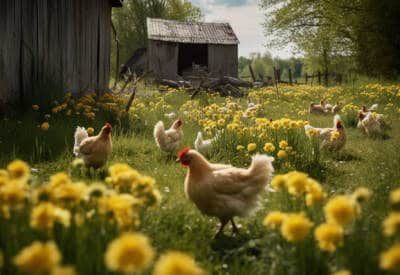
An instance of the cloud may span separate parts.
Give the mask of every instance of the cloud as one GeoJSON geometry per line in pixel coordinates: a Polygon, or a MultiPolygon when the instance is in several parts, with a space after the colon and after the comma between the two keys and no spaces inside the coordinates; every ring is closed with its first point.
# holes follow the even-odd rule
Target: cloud
{"type": "Polygon", "coordinates": [[[239,47],[239,56],[248,56],[253,52],[258,52],[263,53],[269,50],[273,56],[277,56],[285,58],[291,56],[291,52],[290,49],[271,50],[265,47],[266,41],[262,24],[265,18],[264,12],[260,8],[257,0],[192,0],[192,2],[201,8],[205,16],[205,22],[226,22],[230,23],[240,42],[239,47]]]}

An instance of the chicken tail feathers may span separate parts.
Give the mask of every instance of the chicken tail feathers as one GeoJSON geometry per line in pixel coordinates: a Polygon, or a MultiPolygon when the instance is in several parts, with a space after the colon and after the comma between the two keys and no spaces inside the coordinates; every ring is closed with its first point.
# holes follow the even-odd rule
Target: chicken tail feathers
{"type": "Polygon", "coordinates": [[[153,134],[156,142],[157,144],[160,148],[164,148],[166,143],[167,137],[165,133],[165,129],[164,124],[162,121],[158,121],[155,126],[153,134]]]}
{"type": "Polygon", "coordinates": [[[274,169],[272,163],[274,160],[274,158],[264,154],[257,154],[252,157],[252,162],[249,168],[249,173],[253,175],[257,175],[262,176],[266,178],[266,180],[264,184],[267,186],[271,180],[273,175],[274,169]]]}
{"type": "Polygon", "coordinates": [[[79,147],[83,140],[87,138],[88,136],[88,134],[85,128],[83,127],[78,126],[75,131],[74,138],[75,139],[73,152],[75,156],[78,156],[79,154],[79,147]]]}
{"type": "Polygon", "coordinates": [[[201,147],[201,146],[203,143],[203,137],[201,131],[199,131],[197,135],[196,139],[194,143],[194,146],[197,151],[200,151],[201,147]]]}

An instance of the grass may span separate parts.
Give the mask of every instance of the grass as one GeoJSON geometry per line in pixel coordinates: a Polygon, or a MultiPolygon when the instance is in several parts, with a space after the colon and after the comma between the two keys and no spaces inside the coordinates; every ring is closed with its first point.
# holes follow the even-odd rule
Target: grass
{"type": "MultiPolygon", "coordinates": [[[[170,124],[163,114],[170,111],[177,111],[190,97],[182,91],[160,96],[165,100],[162,107],[132,114],[122,128],[118,126],[113,134],[113,153],[107,164],[125,162],[142,173],[154,177],[162,196],[160,208],[146,210],[138,230],[149,237],[158,253],[168,250],[180,250],[190,254],[211,274],[327,274],[334,270],[345,268],[352,270],[353,274],[385,274],[379,269],[378,254],[393,242],[381,236],[381,222],[390,208],[387,202],[389,192],[400,184],[400,140],[399,99],[392,100],[386,95],[381,95],[377,98],[368,98],[360,94],[364,88],[332,88],[338,91],[304,87],[295,90],[302,96],[292,95],[291,88],[283,89],[281,98],[277,99],[272,93],[259,97],[250,94],[250,99],[268,101],[267,107],[259,112],[259,116],[276,119],[283,117],[309,120],[311,125],[319,127],[332,127],[332,115],[320,116],[298,113],[306,108],[311,100],[316,101],[323,95],[360,106],[374,103],[378,99],[383,113],[389,117],[391,124],[387,139],[368,139],[355,128],[347,127],[347,145],[340,153],[323,153],[317,165],[317,176],[329,196],[350,192],[360,185],[373,190],[373,196],[364,208],[362,220],[355,225],[362,234],[346,234],[345,245],[334,255],[319,253],[311,238],[298,245],[289,244],[276,232],[266,230],[262,225],[263,218],[269,211],[285,208],[284,200],[292,200],[278,193],[264,195],[261,206],[253,216],[239,220],[241,235],[232,238],[228,230],[223,238],[213,240],[218,224],[216,219],[203,216],[185,196],[183,186],[186,170],[170,156],[158,150],[152,137],[152,127],[159,118],[170,124]],[[389,108],[382,110],[387,103],[395,104],[389,108]]],[[[54,118],[51,122],[49,131],[44,132],[37,128],[37,113],[29,112],[18,119],[9,119],[0,123],[3,131],[0,136],[2,153],[0,157],[0,167],[5,167],[7,163],[15,158],[25,159],[38,171],[33,174],[37,181],[44,182],[56,171],[71,171],[73,132],[76,123],[82,123],[87,127],[94,124],[98,130],[105,119],[100,116],[94,121],[54,118]],[[45,142],[36,147],[35,142],[45,142]],[[46,151],[45,146],[51,147],[51,151],[46,151]]],[[[63,250],[65,262],[76,265],[81,274],[106,274],[101,255],[106,245],[118,232],[103,237],[98,245],[89,235],[95,232],[82,231],[76,234],[89,243],[77,245],[81,251],[63,250]],[[85,253],[97,255],[93,262],[84,261],[85,253]]],[[[0,244],[15,242],[14,247],[19,249],[35,237],[24,238],[23,231],[2,233],[0,244]]],[[[185,121],[183,145],[192,145],[199,127],[194,121],[185,121]]],[[[231,149],[228,153],[224,147],[211,156],[211,160],[228,163],[236,153],[231,149]]],[[[95,181],[104,178],[105,171],[99,171],[91,175],[71,173],[76,180],[95,181]]],[[[223,101],[223,99],[201,95],[199,99],[200,106],[223,101]]],[[[138,98],[147,105],[154,98],[143,91],[138,98]]],[[[243,166],[250,160],[245,158],[233,163],[243,166]]],[[[312,214],[321,222],[321,211],[312,214]]],[[[290,170],[282,166],[276,173],[282,173],[290,170]]],[[[12,267],[8,267],[5,274],[16,271],[12,267]]],[[[246,100],[242,99],[238,103],[244,105],[246,100]]]]}

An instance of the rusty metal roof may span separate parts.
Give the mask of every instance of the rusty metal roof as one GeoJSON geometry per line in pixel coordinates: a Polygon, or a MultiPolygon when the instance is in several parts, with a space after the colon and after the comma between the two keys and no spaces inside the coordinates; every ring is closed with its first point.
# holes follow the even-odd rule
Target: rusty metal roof
{"type": "Polygon", "coordinates": [[[148,39],[173,42],[183,43],[206,44],[221,44],[232,45],[240,43],[229,23],[215,23],[193,22],[184,22],[151,18],[147,18],[147,27],[148,39]]]}

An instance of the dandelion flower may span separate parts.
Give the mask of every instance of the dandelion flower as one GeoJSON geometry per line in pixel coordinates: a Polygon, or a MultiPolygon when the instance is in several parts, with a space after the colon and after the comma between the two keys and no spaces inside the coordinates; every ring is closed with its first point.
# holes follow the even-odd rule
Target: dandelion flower
{"type": "Polygon", "coordinates": [[[389,200],[391,204],[400,204],[400,188],[398,188],[396,189],[392,191],[391,191],[390,195],[389,200]]]}
{"type": "Polygon", "coordinates": [[[340,136],[340,132],[336,130],[334,131],[332,131],[330,135],[330,141],[334,141],[338,140],[338,139],[340,136]]]}
{"type": "Polygon", "coordinates": [[[347,270],[341,270],[337,271],[331,274],[334,275],[351,275],[351,272],[347,270]]]}
{"type": "Polygon", "coordinates": [[[263,148],[265,152],[271,153],[275,151],[275,146],[271,143],[265,143],[265,144],[263,148]]]}
{"type": "Polygon", "coordinates": [[[94,128],[90,127],[87,128],[87,132],[90,136],[91,135],[94,133],[94,128]]]}
{"type": "Polygon", "coordinates": [[[285,140],[281,140],[279,143],[279,148],[284,150],[288,145],[288,142],[285,140]]]}
{"type": "Polygon", "coordinates": [[[264,218],[263,225],[268,228],[270,229],[274,229],[279,228],[282,224],[285,218],[286,218],[286,214],[279,211],[272,211],[264,218]]]}
{"type": "Polygon", "coordinates": [[[287,152],[284,150],[279,150],[277,154],[277,157],[281,159],[285,158],[287,156],[287,152]]]}
{"type": "Polygon", "coordinates": [[[236,148],[237,151],[242,151],[244,148],[244,146],[242,145],[238,145],[236,148]]]}
{"type": "Polygon", "coordinates": [[[28,273],[34,274],[38,274],[51,271],[54,267],[58,265],[62,257],[55,243],[53,242],[41,243],[43,242],[34,241],[31,245],[24,248],[14,257],[14,264],[22,271],[28,273]]]}
{"type": "Polygon", "coordinates": [[[32,211],[31,214],[30,226],[33,228],[43,230],[49,230],[53,228],[56,222],[63,225],[67,227],[70,225],[70,212],[47,202],[44,202],[35,207],[32,211]]]}
{"type": "Polygon", "coordinates": [[[332,223],[336,223],[343,226],[352,222],[356,215],[355,206],[352,200],[346,196],[340,195],[335,197],[328,201],[324,208],[325,218],[326,216],[327,221],[332,223]]]}
{"type": "Polygon", "coordinates": [[[391,212],[385,219],[383,222],[383,232],[385,236],[393,236],[400,228],[400,213],[398,212],[391,212]]]}
{"type": "Polygon", "coordinates": [[[203,270],[197,265],[193,258],[188,255],[181,252],[175,251],[170,251],[160,257],[155,266],[153,275],[197,275],[204,274],[203,270]]]}
{"type": "Polygon", "coordinates": [[[302,195],[306,190],[306,187],[308,182],[308,178],[307,174],[295,171],[294,171],[287,174],[287,182],[288,192],[293,195],[298,196],[302,195]]]}
{"type": "Polygon", "coordinates": [[[281,231],[282,235],[287,241],[292,242],[299,242],[304,240],[308,234],[313,224],[304,214],[305,213],[298,213],[294,214],[288,214],[287,218],[285,219],[284,220],[281,227],[281,231]]]}
{"type": "Polygon", "coordinates": [[[8,164],[7,169],[8,172],[10,177],[13,179],[20,180],[27,180],[30,176],[30,169],[29,165],[25,162],[21,160],[15,160],[8,164]]]}
{"type": "Polygon", "coordinates": [[[400,244],[396,244],[387,250],[381,253],[380,258],[380,268],[385,270],[394,271],[399,269],[400,267],[400,244]]]}
{"type": "Polygon", "coordinates": [[[40,126],[41,130],[45,131],[49,131],[48,130],[50,126],[51,125],[47,122],[43,122],[40,126]]]}
{"type": "Polygon", "coordinates": [[[287,182],[287,178],[286,175],[277,175],[272,179],[271,184],[272,188],[276,190],[278,190],[286,186],[287,182]]]}
{"type": "Polygon", "coordinates": [[[369,199],[372,193],[368,188],[363,187],[359,187],[353,192],[352,197],[357,203],[361,203],[364,202],[369,199]]]}
{"type": "Polygon", "coordinates": [[[256,150],[257,149],[257,145],[255,143],[251,143],[247,145],[247,150],[250,152],[252,152],[256,150]]]}
{"type": "Polygon", "coordinates": [[[111,242],[108,246],[107,250],[105,254],[105,262],[108,269],[112,271],[130,273],[139,272],[145,269],[152,261],[154,256],[154,252],[151,246],[147,237],[141,234],[137,233],[124,233],[124,234],[111,242]]]}
{"type": "Polygon", "coordinates": [[[321,186],[316,180],[309,178],[307,181],[306,190],[307,194],[305,200],[306,198],[306,205],[308,206],[312,206],[323,201],[324,200],[326,195],[325,194],[321,186]]]}
{"type": "Polygon", "coordinates": [[[316,228],[314,233],[315,237],[319,244],[320,249],[324,251],[331,252],[337,251],[336,250],[337,246],[341,244],[343,241],[343,229],[340,225],[334,224],[325,223],[320,225],[316,228]]]}

